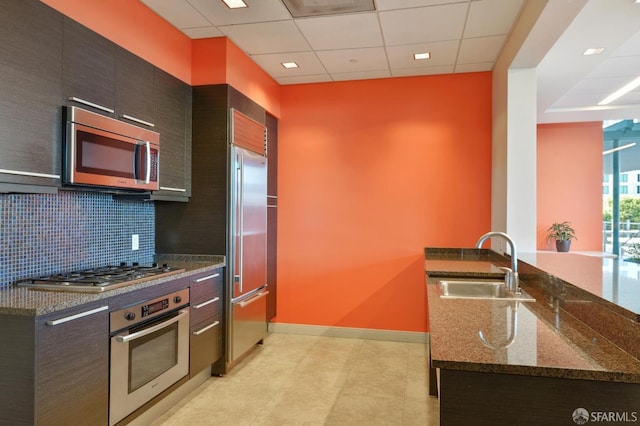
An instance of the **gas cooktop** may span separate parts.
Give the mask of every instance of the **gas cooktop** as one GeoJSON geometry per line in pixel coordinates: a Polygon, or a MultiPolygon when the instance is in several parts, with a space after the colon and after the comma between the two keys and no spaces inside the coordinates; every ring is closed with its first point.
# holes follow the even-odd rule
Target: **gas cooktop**
{"type": "Polygon", "coordinates": [[[137,263],[128,264],[122,263],[118,266],[108,266],[56,274],[21,280],[15,285],[29,287],[36,290],[45,290],[98,293],[104,291],[131,285],[145,281],[175,274],[185,270],[173,268],[166,264],[160,265],[155,263],[149,266],[142,266],[137,263]]]}

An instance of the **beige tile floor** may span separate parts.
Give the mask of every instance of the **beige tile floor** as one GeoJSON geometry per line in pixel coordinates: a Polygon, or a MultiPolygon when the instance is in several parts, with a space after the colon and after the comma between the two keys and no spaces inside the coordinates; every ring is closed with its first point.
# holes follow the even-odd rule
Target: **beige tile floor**
{"type": "Polygon", "coordinates": [[[428,396],[426,360],[426,345],[422,344],[272,333],[266,338],[263,346],[259,346],[224,377],[212,377],[155,422],[153,426],[196,425],[304,426],[321,425],[417,425],[426,426],[439,424],[439,404],[437,399],[428,396]]]}

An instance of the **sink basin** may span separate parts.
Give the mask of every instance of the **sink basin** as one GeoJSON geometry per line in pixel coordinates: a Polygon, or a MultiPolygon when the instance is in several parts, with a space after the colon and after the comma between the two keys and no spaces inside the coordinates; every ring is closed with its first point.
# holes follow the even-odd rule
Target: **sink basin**
{"type": "Polygon", "coordinates": [[[535,302],[535,299],[523,291],[519,295],[506,289],[504,282],[500,281],[439,281],[440,297],[444,299],[474,299],[497,300],[512,300],[526,302],[535,302]]]}

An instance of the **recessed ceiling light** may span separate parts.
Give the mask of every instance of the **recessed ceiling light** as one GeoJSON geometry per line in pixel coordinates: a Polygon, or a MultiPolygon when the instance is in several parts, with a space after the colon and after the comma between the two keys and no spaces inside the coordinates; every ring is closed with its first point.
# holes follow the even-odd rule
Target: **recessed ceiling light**
{"type": "Polygon", "coordinates": [[[421,53],[416,53],[413,55],[415,60],[419,60],[428,59],[430,58],[430,52],[425,52],[421,53]]]}
{"type": "Polygon", "coordinates": [[[598,103],[598,105],[606,105],[610,103],[640,86],[640,77],[637,78],[610,95],[598,103]]]}
{"type": "Polygon", "coordinates": [[[599,48],[590,48],[586,49],[583,53],[584,56],[595,55],[602,53],[604,50],[603,46],[599,48]]]}
{"type": "Polygon", "coordinates": [[[287,69],[297,68],[300,66],[295,62],[284,62],[282,63],[281,63],[283,67],[287,69]]]}
{"type": "Polygon", "coordinates": [[[222,0],[228,7],[232,9],[239,8],[244,8],[248,7],[246,3],[242,0],[222,0]]]}

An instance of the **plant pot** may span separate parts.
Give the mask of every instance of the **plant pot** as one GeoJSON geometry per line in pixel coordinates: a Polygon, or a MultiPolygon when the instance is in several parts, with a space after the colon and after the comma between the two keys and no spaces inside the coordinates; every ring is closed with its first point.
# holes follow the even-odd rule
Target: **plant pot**
{"type": "Polygon", "coordinates": [[[558,252],[569,252],[571,241],[572,240],[556,240],[556,248],[558,252]]]}

